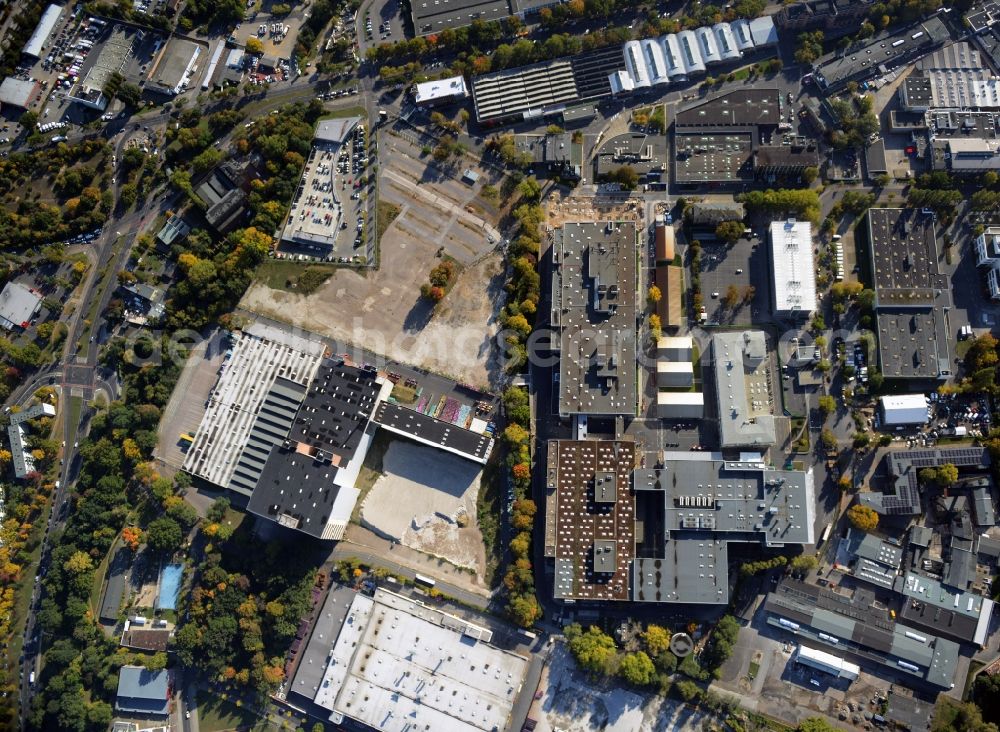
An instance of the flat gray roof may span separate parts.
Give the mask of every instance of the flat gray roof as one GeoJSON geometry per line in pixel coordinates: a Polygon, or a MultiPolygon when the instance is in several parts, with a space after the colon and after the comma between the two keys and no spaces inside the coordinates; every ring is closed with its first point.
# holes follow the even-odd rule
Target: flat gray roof
{"type": "Polygon", "coordinates": [[[169,706],[169,672],[165,670],[151,671],[139,666],[123,666],[120,670],[119,682],[117,691],[116,708],[121,712],[162,716],[167,714],[169,706]]]}
{"type": "Polygon", "coordinates": [[[892,209],[870,208],[867,215],[870,257],[876,296],[879,359],[882,373],[887,378],[943,378],[951,374],[950,338],[946,317],[952,304],[949,278],[938,270],[934,216],[916,209],[892,209]]]}
{"type": "Polygon", "coordinates": [[[503,19],[512,13],[508,0],[413,0],[411,4],[411,12],[416,35],[439,33],[444,30],[465,27],[478,20],[485,23],[503,19]]]}
{"type": "Polygon", "coordinates": [[[552,325],[560,330],[560,369],[559,406],[561,414],[632,415],[636,409],[636,258],[635,253],[636,227],[633,222],[566,223],[556,234],[557,260],[554,267],[552,325]]]}
{"type": "Polygon", "coordinates": [[[831,53],[817,60],[814,68],[817,81],[824,88],[835,89],[852,81],[883,73],[937,47],[951,36],[940,18],[935,15],[919,23],[891,34],[882,35],[864,44],[831,53]]]}
{"type": "Polygon", "coordinates": [[[319,613],[315,618],[307,644],[300,654],[300,661],[288,690],[312,700],[318,692],[323,678],[330,650],[345,620],[357,593],[351,588],[338,584],[333,584],[319,613]]]}
{"type": "Polygon", "coordinates": [[[775,404],[765,332],[748,330],[741,332],[719,332],[712,336],[713,364],[717,394],[721,444],[723,448],[741,446],[770,446],[776,441],[775,404]]]}

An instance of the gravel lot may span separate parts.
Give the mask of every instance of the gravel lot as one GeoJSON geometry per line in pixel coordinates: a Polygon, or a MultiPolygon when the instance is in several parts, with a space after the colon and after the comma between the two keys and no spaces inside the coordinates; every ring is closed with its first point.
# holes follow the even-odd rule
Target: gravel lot
{"type": "Polygon", "coordinates": [[[446,559],[455,565],[467,567],[481,573],[485,560],[481,535],[475,525],[476,502],[480,485],[481,468],[478,464],[436,449],[404,440],[396,440],[389,444],[382,462],[384,474],[378,479],[366,498],[361,511],[362,524],[382,535],[395,539],[404,545],[446,559]],[[463,529],[455,521],[464,514],[469,520],[469,525],[463,529]]]}

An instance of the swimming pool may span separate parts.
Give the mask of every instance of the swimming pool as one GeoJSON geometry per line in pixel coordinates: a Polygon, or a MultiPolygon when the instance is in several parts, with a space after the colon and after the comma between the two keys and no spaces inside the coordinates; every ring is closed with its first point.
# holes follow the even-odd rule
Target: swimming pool
{"type": "Polygon", "coordinates": [[[183,565],[179,564],[169,564],[162,568],[161,573],[159,591],[156,604],[157,609],[175,610],[179,593],[183,570],[183,565]]]}

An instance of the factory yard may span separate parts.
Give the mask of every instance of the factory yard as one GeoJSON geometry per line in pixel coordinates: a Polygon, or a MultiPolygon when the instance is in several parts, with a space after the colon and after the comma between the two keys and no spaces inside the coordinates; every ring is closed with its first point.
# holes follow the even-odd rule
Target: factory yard
{"type": "Polygon", "coordinates": [[[536,732],[634,732],[639,729],[648,732],[699,732],[711,717],[703,711],[697,711],[675,700],[652,694],[638,694],[619,686],[597,688],[589,683],[583,674],[577,671],[575,662],[564,644],[559,643],[554,648],[549,662],[543,670],[538,693],[530,708],[527,718],[537,720],[536,732]]]}
{"type": "Polygon", "coordinates": [[[393,539],[408,547],[445,559],[457,566],[470,568],[480,577],[486,564],[482,537],[476,525],[476,505],[480,484],[481,466],[469,460],[405,440],[392,440],[382,459],[382,473],[368,494],[361,509],[361,524],[385,537],[393,539]]]}
{"type": "Polygon", "coordinates": [[[461,382],[484,387],[492,383],[500,368],[490,342],[497,331],[496,314],[502,300],[503,262],[495,249],[500,237],[494,228],[496,222],[476,194],[479,185],[471,188],[450,174],[428,168],[410,143],[393,137],[383,144],[382,157],[387,163],[380,180],[380,197],[400,207],[400,212],[382,237],[379,270],[361,273],[350,269],[339,269],[320,289],[308,296],[270,289],[266,284],[255,282],[245,294],[241,307],[333,338],[345,345],[360,345],[387,357],[451,376],[461,382]],[[454,259],[460,272],[449,294],[436,307],[420,296],[420,288],[443,254],[454,259]]]}

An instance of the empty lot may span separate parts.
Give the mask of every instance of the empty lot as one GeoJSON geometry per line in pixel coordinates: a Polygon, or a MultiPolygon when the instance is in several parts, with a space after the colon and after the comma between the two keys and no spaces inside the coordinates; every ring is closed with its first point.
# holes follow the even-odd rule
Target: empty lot
{"type": "Polygon", "coordinates": [[[498,367],[491,360],[494,351],[491,341],[496,329],[495,316],[503,295],[503,262],[496,250],[495,217],[477,196],[480,186],[469,187],[456,178],[462,173],[428,168],[411,142],[386,135],[379,155],[385,162],[380,181],[380,197],[400,207],[400,213],[382,236],[379,271],[361,273],[341,269],[313,294],[307,296],[272,290],[259,281],[249,288],[241,307],[332,337],[345,345],[360,345],[395,360],[453,376],[457,381],[485,386],[491,384],[498,367]],[[460,266],[460,273],[449,295],[435,307],[419,296],[430,270],[441,261],[440,255],[451,256],[460,266]]]}
{"type": "Polygon", "coordinates": [[[481,576],[485,561],[482,538],[475,524],[476,502],[480,485],[481,465],[431,447],[404,440],[394,440],[389,445],[382,462],[383,472],[367,495],[361,511],[362,524],[384,536],[395,539],[404,545],[448,560],[455,565],[472,569],[481,576]],[[463,515],[468,524],[463,528],[457,523],[463,515]]]}

